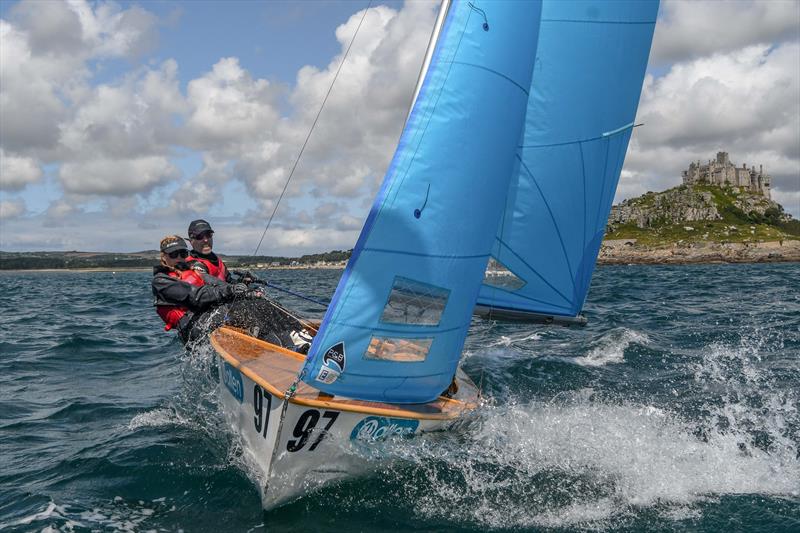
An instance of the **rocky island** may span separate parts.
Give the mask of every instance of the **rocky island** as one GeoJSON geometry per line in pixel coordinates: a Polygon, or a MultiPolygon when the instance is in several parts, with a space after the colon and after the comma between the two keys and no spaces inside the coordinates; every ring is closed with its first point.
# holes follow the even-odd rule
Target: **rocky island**
{"type": "Polygon", "coordinates": [[[800,261],[800,223],[785,212],[782,206],[770,199],[771,178],[762,169],[734,166],[726,152],[718,152],[716,159],[704,164],[693,162],[683,174],[683,185],[659,193],[649,192],[637,198],[629,199],[612,208],[598,262],[602,264],[629,263],[676,263],[800,261]]]}

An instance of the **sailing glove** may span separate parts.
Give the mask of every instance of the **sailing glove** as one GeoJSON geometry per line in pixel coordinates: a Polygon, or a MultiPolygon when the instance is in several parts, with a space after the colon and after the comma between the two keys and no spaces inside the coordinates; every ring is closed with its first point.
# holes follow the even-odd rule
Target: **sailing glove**
{"type": "Polygon", "coordinates": [[[231,286],[232,295],[237,298],[246,297],[248,292],[248,288],[246,284],[242,283],[237,283],[231,286]]]}
{"type": "Polygon", "coordinates": [[[246,298],[251,299],[258,299],[263,297],[263,292],[259,289],[252,289],[247,291],[245,295],[246,298]]]}

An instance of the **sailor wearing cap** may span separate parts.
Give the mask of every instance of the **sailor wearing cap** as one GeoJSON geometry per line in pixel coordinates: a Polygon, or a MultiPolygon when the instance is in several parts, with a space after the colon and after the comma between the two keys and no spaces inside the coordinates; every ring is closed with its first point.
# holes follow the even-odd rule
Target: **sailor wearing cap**
{"type": "Polygon", "coordinates": [[[226,282],[231,282],[231,275],[223,261],[212,251],[213,245],[213,236],[214,232],[209,223],[203,219],[199,219],[191,222],[188,229],[188,233],[192,247],[188,261],[190,267],[198,271],[212,276],[226,282]]]}
{"type": "Polygon", "coordinates": [[[165,330],[177,329],[184,343],[193,337],[192,331],[196,317],[203,312],[239,297],[250,297],[247,287],[244,283],[229,284],[194,270],[186,262],[189,255],[188,247],[184,239],[176,235],[168,235],[160,241],[160,265],[154,267],[154,276],[152,282],[152,289],[154,297],[154,305],[159,315],[165,323],[165,330]]]}

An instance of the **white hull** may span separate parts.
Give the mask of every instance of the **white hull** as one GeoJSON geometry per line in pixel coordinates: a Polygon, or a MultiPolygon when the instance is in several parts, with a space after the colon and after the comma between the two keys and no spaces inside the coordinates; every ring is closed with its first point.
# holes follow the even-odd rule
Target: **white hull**
{"type": "Polygon", "coordinates": [[[351,446],[367,446],[390,435],[409,435],[442,429],[453,422],[452,420],[431,420],[384,416],[327,408],[310,407],[287,401],[283,397],[274,395],[219,357],[220,383],[220,395],[226,419],[242,439],[245,452],[260,471],[258,477],[264,480],[260,487],[264,510],[270,510],[334,481],[363,474],[370,470],[369,462],[351,446]]]}

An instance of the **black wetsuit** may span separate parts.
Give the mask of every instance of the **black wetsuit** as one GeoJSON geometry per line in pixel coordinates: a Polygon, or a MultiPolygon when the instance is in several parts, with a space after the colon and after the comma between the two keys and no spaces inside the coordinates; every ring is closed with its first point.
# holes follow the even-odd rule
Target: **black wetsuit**
{"type": "Polygon", "coordinates": [[[215,329],[225,324],[234,326],[247,331],[250,335],[283,347],[293,348],[294,344],[289,334],[293,331],[301,331],[305,326],[278,304],[265,297],[255,297],[235,298],[232,284],[226,283],[208,274],[199,273],[205,283],[201,286],[195,286],[169,275],[169,270],[162,266],[156,266],[154,270],[152,286],[156,306],[178,306],[187,308],[186,314],[177,327],[181,340],[185,343],[202,338],[215,329]]]}
{"type": "Polygon", "coordinates": [[[170,275],[170,270],[160,265],[153,268],[154,276],[151,283],[155,306],[172,306],[186,308],[186,313],[177,326],[180,337],[185,342],[198,336],[200,331],[193,331],[201,315],[234,299],[233,285],[225,283],[209,275],[199,274],[203,279],[204,284],[200,286],[193,285],[170,275]]]}

